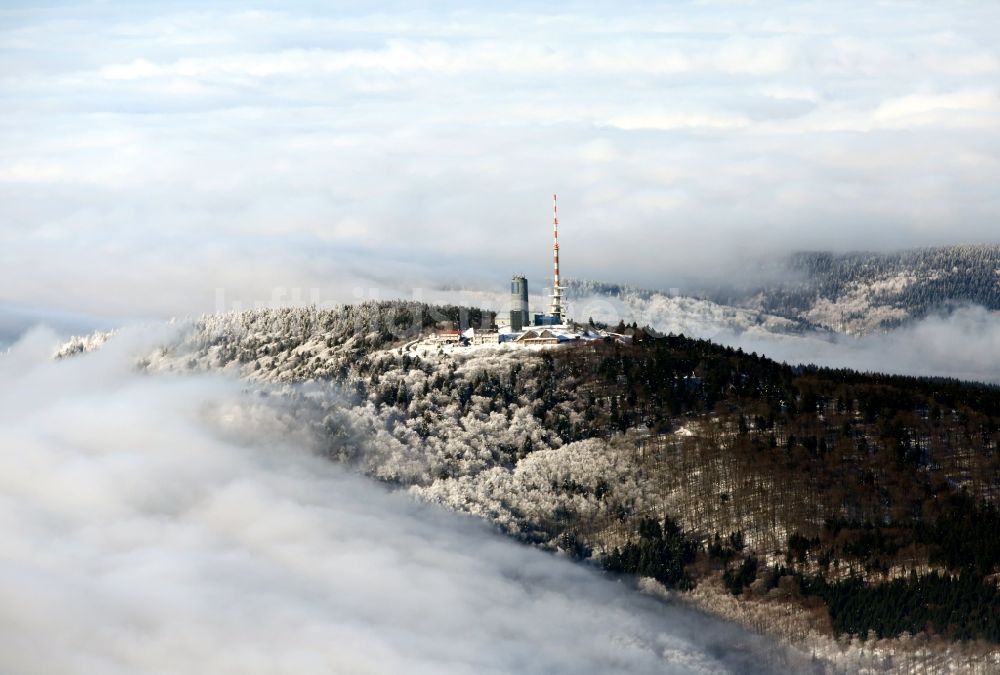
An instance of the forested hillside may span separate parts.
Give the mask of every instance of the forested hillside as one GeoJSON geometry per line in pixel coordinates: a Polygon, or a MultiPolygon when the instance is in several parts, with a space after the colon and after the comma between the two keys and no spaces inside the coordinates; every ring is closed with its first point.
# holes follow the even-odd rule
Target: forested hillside
{"type": "Polygon", "coordinates": [[[875,253],[834,254],[823,252],[803,252],[791,256],[786,265],[794,280],[763,288],[754,300],[763,311],[781,316],[801,318],[837,331],[861,334],[894,328],[908,320],[922,317],[939,308],[973,303],[994,311],[1000,308],[1000,245],[971,245],[920,249],[885,254],[875,253]]]}
{"type": "MultiPolygon", "coordinates": [[[[663,511],[630,515],[640,536],[645,519],[677,518],[706,548],[707,557],[725,565],[727,582],[736,594],[757,583],[756,593],[823,598],[827,604],[835,630],[886,635],[929,630],[964,638],[976,636],[1000,642],[995,576],[1000,569],[1000,544],[994,534],[1000,526],[995,500],[1000,491],[1000,455],[996,452],[1000,429],[1000,389],[948,381],[861,375],[852,372],[783,366],[758,357],[679,337],[652,338],[639,331],[633,346],[604,345],[561,352],[555,359],[570,373],[591,372],[598,374],[581,403],[592,424],[611,431],[646,427],[650,435],[638,441],[636,467],[656,489],[663,511]],[[683,435],[662,433],[682,424],[683,435]]],[[[603,524],[581,531],[583,538],[599,533],[603,524]]],[[[623,567],[616,553],[612,566],[623,567]]]]}
{"type": "MultiPolygon", "coordinates": [[[[280,401],[297,427],[313,429],[318,451],[425,499],[488,519],[515,537],[600,564],[613,573],[638,573],[680,590],[717,580],[742,600],[793,606],[820,613],[819,624],[836,633],[883,636],[918,633],[1000,642],[998,513],[995,504],[1000,491],[1000,388],[955,381],[859,374],[851,371],[793,367],[705,341],[626,327],[631,339],[587,342],[540,350],[511,346],[443,347],[415,341],[438,321],[482,322],[478,309],[428,307],[414,303],[367,303],[333,310],[262,310],[201,319],[169,344],[142,358],[139,366],[150,371],[231,370],[257,385],[270,401],[280,401]]],[[[65,355],[87,347],[81,339],[63,349],[65,355]]]]}

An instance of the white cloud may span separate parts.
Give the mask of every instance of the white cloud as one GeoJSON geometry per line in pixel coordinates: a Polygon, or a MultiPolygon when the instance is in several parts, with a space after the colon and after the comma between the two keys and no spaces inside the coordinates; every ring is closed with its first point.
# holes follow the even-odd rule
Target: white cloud
{"type": "Polygon", "coordinates": [[[980,307],[965,307],[946,315],[934,315],[885,334],[876,334],[860,338],[847,337],[809,336],[790,338],[763,337],[759,334],[734,335],[722,332],[714,334],[713,339],[793,364],[804,363],[866,371],[907,375],[947,377],[1000,384],[1000,313],[988,311],[980,307]]]}
{"type": "Polygon", "coordinates": [[[767,85],[762,88],[762,93],[766,96],[780,100],[804,101],[812,103],[818,103],[821,99],[821,95],[814,89],[810,87],[792,86],[778,84],[774,85],[767,85]]]}
{"type": "Polygon", "coordinates": [[[66,178],[69,173],[65,166],[55,163],[50,163],[34,160],[36,161],[16,162],[7,166],[0,168],[0,181],[15,183],[22,182],[28,182],[49,183],[66,178]]]}
{"type": "Polygon", "coordinates": [[[694,129],[699,128],[728,129],[745,127],[749,125],[749,121],[744,117],[730,115],[670,113],[661,114],[653,113],[630,113],[607,120],[608,125],[624,130],[647,130],[694,129]]]}
{"type": "Polygon", "coordinates": [[[111,80],[132,80],[157,76],[161,75],[165,73],[165,69],[145,59],[138,59],[126,64],[115,64],[103,67],[100,71],[101,77],[111,80]]]}
{"type": "Polygon", "coordinates": [[[935,125],[946,128],[950,126],[971,126],[976,124],[976,117],[985,128],[996,129],[996,120],[1000,112],[1000,99],[993,90],[985,89],[960,91],[943,94],[914,94],[887,100],[880,104],[873,113],[873,118],[878,124],[896,128],[935,125]]]}
{"type": "Polygon", "coordinates": [[[390,6],[357,10],[284,6],[280,11],[244,12],[211,5],[191,11],[156,3],[144,7],[112,2],[95,9],[18,10],[0,31],[0,41],[13,50],[3,73],[0,136],[0,265],[4,298],[144,316],[201,311],[219,283],[252,301],[272,287],[313,287],[329,273],[328,296],[349,283],[361,251],[370,276],[391,277],[403,256],[416,274],[394,285],[491,279],[500,285],[513,268],[539,279],[548,274],[547,195],[558,191],[565,200],[564,273],[665,287],[682,285],[678,277],[731,267],[720,261],[801,247],[859,248],[993,240],[1000,206],[995,198],[998,129],[995,74],[1000,9],[978,3],[954,7],[850,4],[827,6],[693,3],[615,12],[580,7],[554,12],[523,3],[496,9],[413,11],[390,6]],[[276,262],[264,262],[250,251],[262,237],[276,262]],[[311,259],[315,250],[329,256],[319,275],[311,259]],[[351,243],[340,251],[325,248],[332,241],[351,243]],[[147,293],[173,284],[174,294],[147,293]]]}
{"type": "Polygon", "coordinates": [[[238,82],[243,78],[261,79],[282,76],[322,75],[352,71],[363,72],[373,70],[394,74],[421,72],[443,76],[453,76],[474,71],[535,73],[559,71],[565,68],[565,57],[528,45],[483,42],[472,47],[457,47],[439,42],[421,42],[390,40],[385,48],[365,50],[296,49],[262,54],[248,53],[201,58],[187,58],[166,64],[155,64],[141,58],[126,64],[114,64],[101,68],[99,76],[111,80],[133,80],[172,76],[210,80],[228,80],[238,82]]]}

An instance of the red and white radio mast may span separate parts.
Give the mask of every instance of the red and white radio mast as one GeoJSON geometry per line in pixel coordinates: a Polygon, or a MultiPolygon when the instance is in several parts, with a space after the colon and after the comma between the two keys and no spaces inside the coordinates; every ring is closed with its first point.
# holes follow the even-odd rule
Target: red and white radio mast
{"type": "Polygon", "coordinates": [[[566,312],[563,304],[561,291],[564,289],[560,285],[559,262],[558,225],[557,204],[557,195],[553,193],[553,277],[552,298],[550,310],[550,315],[558,318],[560,323],[565,323],[566,319],[566,312]]]}

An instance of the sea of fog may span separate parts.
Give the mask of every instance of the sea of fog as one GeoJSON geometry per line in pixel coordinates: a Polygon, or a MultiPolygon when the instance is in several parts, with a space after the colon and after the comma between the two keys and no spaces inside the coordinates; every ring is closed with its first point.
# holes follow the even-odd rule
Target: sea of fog
{"type": "Polygon", "coordinates": [[[885,332],[859,336],[813,331],[794,333],[771,332],[738,315],[742,311],[692,300],[657,308],[654,303],[626,302],[607,296],[591,296],[579,300],[574,308],[582,316],[592,316],[613,326],[620,320],[662,331],[710,340],[791,364],[810,364],[863,371],[918,376],[945,377],[1000,384],[1000,313],[973,304],[944,309],[885,332]]]}
{"type": "Polygon", "coordinates": [[[33,330],[0,357],[0,670],[9,674],[262,673],[708,673],[777,671],[778,647],[732,625],[646,596],[589,568],[509,540],[477,520],[428,507],[320,458],[279,409],[233,380],[202,376],[143,375],[133,370],[131,356],[163,337],[126,332],[96,353],[54,362],[52,334],[33,330]]]}

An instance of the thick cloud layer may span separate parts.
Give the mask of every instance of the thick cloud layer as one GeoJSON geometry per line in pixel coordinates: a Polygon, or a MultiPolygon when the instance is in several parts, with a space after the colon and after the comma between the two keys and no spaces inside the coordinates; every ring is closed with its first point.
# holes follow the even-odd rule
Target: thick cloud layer
{"type": "Polygon", "coordinates": [[[136,375],[125,356],[156,341],[145,336],[120,337],[97,353],[56,363],[49,362],[50,340],[35,332],[0,360],[0,668],[11,674],[106,673],[502,673],[717,672],[757,670],[767,654],[781,670],[780,651],[734,628],[644,597],[579,566],[499,537],[475,521],[422,507],[310,454],[307,443],[284,424],[280,409],[241,392],[238,383],[219,379],[136,375]]]}
{"type": "Polygon", "coordinates": [[[500,288],[513,271],[544,280],[549,272],[549,194],[561,193],[564,275],[670,288],[692,273],[732,275],[738,256],[806,247],[870,248],[995,239],[1000,173],[1000,7],[997,3],[851,2],[831,3],[630,3],[627,9],[588,3],[446,3],[415,11],[409,3],[363,4],[286,2],[248,11],[239,3],[6,3],[0,11],[0,299],[114,316],[160,316],[217,309],[217,288],[230,300],[266,301],[288,289],[318,290],[319,300],[352,300],[376,287],[384,295],[445,282],[500,288]]]}
{"type": "Polygon", "coordinates": [[[718,334],[713,339],[791,363],[807,363],[835,367],[844,367],[865,371],[912,375],[949,377],[1000,384],[1000,313],[988,311],[980,307],[965,307],[950,314],[931,316],[889,333],[856,338],[846,336],[789,338],[718,334]]]}

